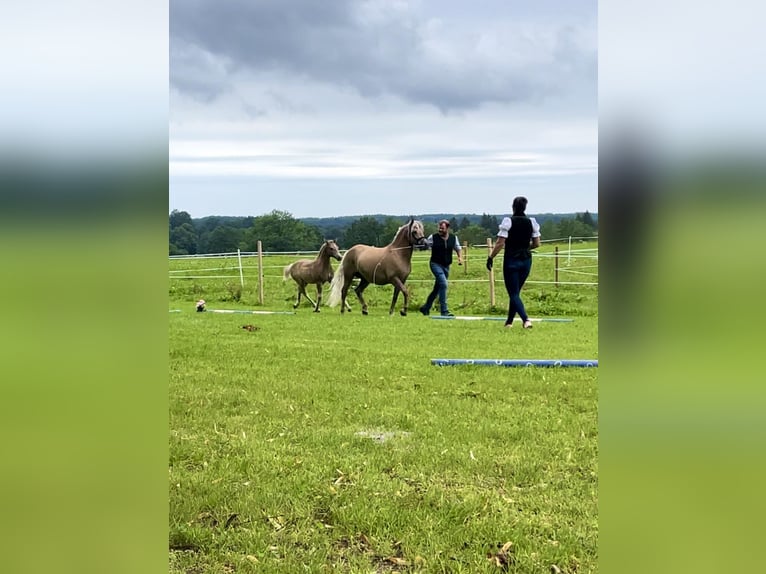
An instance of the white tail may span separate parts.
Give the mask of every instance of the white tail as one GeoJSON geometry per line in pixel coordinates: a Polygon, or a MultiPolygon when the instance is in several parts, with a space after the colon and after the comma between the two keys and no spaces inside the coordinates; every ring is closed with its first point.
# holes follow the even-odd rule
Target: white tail
{"type": "Polygon", "coordinates": [[[345,254],[334,274],[330,286],[330,291],[327,300],[327,305],[331,307],[337,306],[341,301],[341,294],[344,284],[345,273],[343,272],[343,268],[345,260],[345,254]]]}
{"type": "Polygon", "coordinates": [[[290,278],[290,270],[294,263],[291,263],[284,268],[283,275],[283,281],[287,281],[288,278],[290,278]]]}

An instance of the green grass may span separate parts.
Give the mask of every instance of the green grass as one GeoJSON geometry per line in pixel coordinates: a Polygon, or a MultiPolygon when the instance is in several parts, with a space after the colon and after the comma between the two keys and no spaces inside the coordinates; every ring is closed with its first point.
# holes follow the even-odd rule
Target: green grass
{"type": "Polygon", "coordinates": [[[170,315],[170,572],[175,573],[230,572],[548,572],[554,563],[567,574],[597,571],[597,369],[567,368],[433,367],[430,358],[597,358],[597,317],[577,317],[574,323],[537,323],[532,330],[504,329],[501,321],[434,321],[415,314],[405,318],[375,311],[368,317],[325,310],[320,315],[301,308],[296,315],[226,315],[192,312],[193,302],[171,299],[170,307],[184,310],[170,315]],[[252,333],[241,328],[247,323],[258,327],[252,333]],[[505,542],[513,543],[506,554],[500,550],[505,542]]]}

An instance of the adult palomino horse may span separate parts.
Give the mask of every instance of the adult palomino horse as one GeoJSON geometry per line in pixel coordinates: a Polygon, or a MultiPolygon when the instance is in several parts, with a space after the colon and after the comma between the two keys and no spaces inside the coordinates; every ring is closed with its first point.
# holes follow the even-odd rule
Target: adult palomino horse
{"type": "Polygon", "coordinates": [[[408,223],[399,228],[392,242],[384,247],[376,247],[360,244],[352,246],[345,254],[337,271],[332,279],[328,301],[328,306],[336,306],[339,302],[342,304],[341,313],[345,312],[347,294],[354,276],[361,279],[355,291],[362,308],[362,314],[367,315],[368,309],[362,293],[369,284],[382,285],[393,284],[394,290],[389,314],[393,314],[399,293],[404,295],[404,305],[399,314],[406,317],[409,298],[409,294],[404,284],[411,271],[411,260],[414,246],[425,244],[424,225],[418,220],[411,219],[408,223]]]}
{"type": "Polygon", "coordinates": [[[314,307],[314,312],[320,312],[323,284],[332,280],[333,276],[333,271],[330,261],[331,257],[337,260],[342,260],[338,246],[334,240],[326,240],[321,247],[317,256],[314,260],[302,259],[295,261],[284,268],[283,277],[285,281],[290,277],[297,283],[298,288],[297,299],[293,306],[294,310],[300,305],[301,295],[306,297],[314,307]],[[313,301],[304,288],[310,284],[316,285],[317,293],[317,300],[313,301]]]}

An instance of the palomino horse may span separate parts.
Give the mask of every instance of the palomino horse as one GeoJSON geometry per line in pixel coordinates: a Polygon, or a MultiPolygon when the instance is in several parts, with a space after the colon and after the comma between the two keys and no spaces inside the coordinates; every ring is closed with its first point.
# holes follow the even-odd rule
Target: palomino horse
{"type": "Polygon", "coordinates": [[[406,317],[409,298],[409,294],[404,284],[410,273],[413,247],[425,244],[424,226],[420,221],[412,219],[407,223],[399,228],[392,242],[384,247],[376,247],[360,244],[355,245],[346,252],[331,283],[328,305],[333,307],[342,302],[341,313],[345,311],[347,293],[354,277],[360,278],[359,285],[354,289],[362,308],[362,314],[367,315],[368,309],[362,293],[369,284],[383,285],[391,284],[395,287],[389,314],[393,314],[399,293],[403,292],[404,304],[399,314],[406,317]]]}
{"type": "Polygon", "coordinates": [[[304,259],[297,260],[284,268],[283,277],[285,281],[290,277],[297,283],[298,288],[297,299],[292,308],[296,308],[300,305],[301,295],[306,297],[314,307],[314,312],[320,312],[323,284],[332,280],[333,276],[333,271],[330,261],[331,257],[337,260],[342,260],[338,246],[334,240],[326,240],[321,247],[317,256],[314,260],[304,259]],[[310,284],[316,284],[317,298],[316,303],[306,292],[305,287],[310,284]]]}

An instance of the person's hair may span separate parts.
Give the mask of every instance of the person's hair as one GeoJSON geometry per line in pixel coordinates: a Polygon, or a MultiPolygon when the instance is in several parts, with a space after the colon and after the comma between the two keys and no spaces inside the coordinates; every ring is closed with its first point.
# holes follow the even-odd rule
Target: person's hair
{"type": "Polygon", "coordinates": [[[528,201],[525,197],[521,196],[517,196],[519,197],[514,198],[512,206],[513,211],[513,215],[517,216],[521,215],[525,215],[525,212],[528,201]]]}
{"type": "Polygon", "coordinates": [[[448,220],[444,219],[438,222],[439,225],[443,223],[447,226],[445,227],[450,227],[450,224],[448,220]]]}

